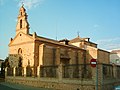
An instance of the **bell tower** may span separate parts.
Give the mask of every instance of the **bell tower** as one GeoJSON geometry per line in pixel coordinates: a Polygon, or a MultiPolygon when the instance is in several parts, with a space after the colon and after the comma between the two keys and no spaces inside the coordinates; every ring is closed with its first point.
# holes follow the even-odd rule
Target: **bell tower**
{"type": "Polygon", "coordinates": [[[29,34],[29,24],[27,20],[27,16],[28,16],[26,12],[26,8],[25,10],[24,5],[22,5],[19,11],[19,14],[17,20],[16,31],[16,35],[20,32],[22,32],[26,34],[29,34]]]}

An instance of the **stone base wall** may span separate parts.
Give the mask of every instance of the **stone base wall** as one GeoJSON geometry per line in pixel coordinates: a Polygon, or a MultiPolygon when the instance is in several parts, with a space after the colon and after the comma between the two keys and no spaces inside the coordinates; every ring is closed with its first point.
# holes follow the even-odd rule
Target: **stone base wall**
{"type": "MultiPolygon", "coordinates": [[[[26,67],[23,68],[24,72],[22,75],[17,74],[16,69],[17,68],[9,69],[11,68],[6,68],[5,71],[6,72],[5,75],[6,82],[16,83],[21,84],[28,85],[36,87],[51,88],[53,88],[59,90],[97,90],[98,87],[98,90],[114,90],[114,87],[120,85],[120,66],[116,66],[108,64],[97,64],[99,65],[95,68],[91,68],[90,73],[88,71],[90,70],[88,69],[90,65],[88,64],[86,67],[86,71],[88,72],[82,72],[85,70],[81,69],[84,65],[79,65],[79,71],[75,69],[74,66],[75,65],[66,66],[62,66],[61,64],[58,66],[45,66],[37,67],[37,75],[31,73],[31,75],[27,75],[28,69],[27,71],[26,67]],[[78,73],[74,73],[74,71],[76,72],[78,71],[78,73]],[[97,83],[98,85],[98,86],[96,85],[97,83]],[[12,72],[7,72],[10,71],[12,72]],[[97,72],[98,70],[98,74],[97,72]]],[[[34,68],[30,68],[32,69],[34,68]]],[[[31,70],[33,71],[35,70],[31,70]]]]}
{"type": "MultiPolygon", "coordinates": [[[[6,77],[5,81],[10,83],[14,83],[26,85],[31,86],[45,88],[51,88],[55,90],[94,90],[96,89],[96,85],[93,83],[92,82],[94,81],[90,81],[86,82],[88,81],[82,82],[75,82],[75,81],[74,79],[72,83],[72,80],[65,80],[59,81],[56,79],[48,79],[48,82],[47,79],[30,78],[26,78],[22,77],[23,78],[19,77],[6,77]]],[[[108,84],[101,86],[102,85],[98,85],[98,90],[114,90],[114,84],[108,84]]],[[[76,81],[78,81],[77,79],[76,81]]]]}

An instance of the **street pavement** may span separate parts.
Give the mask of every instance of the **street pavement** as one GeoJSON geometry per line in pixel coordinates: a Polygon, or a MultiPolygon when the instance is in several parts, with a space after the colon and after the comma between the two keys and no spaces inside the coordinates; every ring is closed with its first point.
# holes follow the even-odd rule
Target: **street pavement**
{"type": "Polygon", "coordinates": [[[40,88],[34,87],[22,85],[20,84],[16,84],[4,82],[0,82],[0,90],[52,90],[54,89],[50,89],[40,88]]]}
{"type": "Polygon", "coordinates": [[[16,89],[3,85],[0,84],[0,90],[19,90],[17,89],[16,89]]]}

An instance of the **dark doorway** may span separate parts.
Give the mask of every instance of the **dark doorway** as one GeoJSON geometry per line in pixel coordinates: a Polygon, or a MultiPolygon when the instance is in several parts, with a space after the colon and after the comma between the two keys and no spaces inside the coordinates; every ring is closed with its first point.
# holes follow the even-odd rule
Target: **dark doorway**
{"type": "Polygon", "coordinates": [[[22,58],[20,57],[19,56],[18,67],[22,67],[22,58]]]}
{"type": "Polygon", "coordinates": [[[61,58],[60,63],[63,65],[68,65],[69,63],[69,59],[63,58],[61,58]]]}

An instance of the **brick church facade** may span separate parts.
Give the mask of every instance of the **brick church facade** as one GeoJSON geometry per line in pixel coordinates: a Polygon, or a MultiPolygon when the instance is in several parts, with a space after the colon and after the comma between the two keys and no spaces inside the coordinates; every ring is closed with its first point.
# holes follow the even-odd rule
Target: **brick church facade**
{"type": "Polygon", "coordinates": [[[11,38],[9,45],[9,62],[11,67],[24,67],[31,66],[50,65],[55,65],[64,64],[62,65],[71,64],[88,64],[92,58],[96,59],[98,63],[104,63],[108,64],[110,62],[109,59],[109,52],[102,50],[97,48],[97,44],[94,43],[90,41],[90,38],[83,38],[79,37],[79,36],[71,40],[64,39],[59,41],[39,36],[34,32],[33,34],[30,34],[29,31],[30,26],[27,20],[27,16],[28,16],[24,7],[25,6],[22,6],[19,11],[19,14],[17,20],[16,30],[16,34],[14,38],[11,38]]]}

